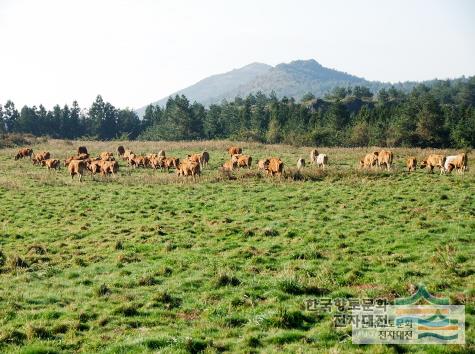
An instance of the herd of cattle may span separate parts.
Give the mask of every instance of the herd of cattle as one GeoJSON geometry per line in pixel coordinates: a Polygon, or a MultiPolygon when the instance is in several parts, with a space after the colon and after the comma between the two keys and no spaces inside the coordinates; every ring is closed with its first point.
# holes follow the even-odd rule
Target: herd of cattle
{"type": "MultiPolygon", "coordinates": [[[[451,173],[454,169],[459,173],[464,173],[468,168],[468,159],[466,153],[459,153],[461,154],[450,156],[446,156],[439,154],[431,154],[419,164],[421,169],[427,168],[431,173],[434,168],[439,168],[441,174],[446,172],[451,173]]],[[[390,170],[393,160],[393,153],[390,151],[382,150],[380,151],[375,151],[366,155],[359,163],[361,168],[371,168],[375,166],[381,167],[385,167],[390,170]]],[[[415,156],[411,156],[406,159],[406,166],[409,172],[414,171],[417,167],[417,160],[415,156]]]]}
{"type": "MultiPolygon", "coordinates": [[[[165,170],[175,169],[178,176],[199,176],[203,168],[208,165],[210,155],[206,151],[189,155],[184,159],[173,157],[167,157],[165,151],[161,150],[157,153],[153,153],[145,155],[138,155],[120,145],[117,150],[117,155],[133,168],[149,168],[165,170]]],[[[81,181],[84,174],[88,171],[94,175],[98,173],[104,176],[109,175],[115,175],[118,171],[119,165],[112,152],[102,152],[98,157],[91,157],[85,146],[80,146],[77,150],[77,154],[66,158],[63,163],[72,178],[77,175],[81,181]]],[[[431,173],[435,167],[439,168],[441,173],[456,171],[463,174],[468,167],[466,152],[452,156],[446,156],[438,154],[431,154],[419,164],[421,168],[427,168],[431,173]]],[[[359,162],[360,168],[370,169],[376,167],[385,168],[390,171],[393,161],[393,153],[387,149],[366,154],[359,162]]],[[[21,148],[15,156],[15,160],[29,157],[35,165],[44,166],[50,169],[60,169],[61,161],[57,159],[52,158],[50,152],[44,151],[33,154],[32,148],[21,148]]],[[[231,158],[220,167],[222,171],[230,172],[237,168],[252,168],[252,157],[242,153],[242,147],[230,147],[227,151],[231,158]]],[[[283,175],[284,163],[280,158],[272,157],[257,161],[257,169],[264,171],[267,175],[278,176],[283,175]]],[[[328,165],[328,155],[320,154],[314,148],[310,153],[310,162],[323,169],[328,165]]],[[[407,157],[406,164],[408,171],[415,171],[417,164],[416,156],[407,157]]],[[[297,170],[304,168],[306,163],[302,157],[297,160],[297,170]]]]}

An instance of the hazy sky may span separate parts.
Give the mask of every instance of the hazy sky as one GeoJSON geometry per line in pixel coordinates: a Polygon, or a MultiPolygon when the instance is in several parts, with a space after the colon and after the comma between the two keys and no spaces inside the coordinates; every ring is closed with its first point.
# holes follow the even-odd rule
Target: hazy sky
{"type": "Polygon", "coordinates": [[[0,104],[11,98],[18,107],[42,103],[48,108],[57,103],[61,105],[77,100],[81,107],[89,106],[98,93],[117,107],[138,108],[211,75],[227,71],[257,61],[273,65],[297,59],[315,59],[323,65],[372,80],[389,81],[419,80],[475,75],[475,0],[424,1],[420,0],[362,1],[198,0],[194,1],[150,0],[77,0],[0,0],[0,104]]]}

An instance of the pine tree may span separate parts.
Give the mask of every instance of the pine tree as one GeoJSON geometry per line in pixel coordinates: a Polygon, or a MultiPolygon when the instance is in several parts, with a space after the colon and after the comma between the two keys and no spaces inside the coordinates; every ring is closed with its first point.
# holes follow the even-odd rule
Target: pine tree
{"type": "Polygon", "coordinates": [[[14,103],[10,100],[8,100],[5,105],[4,108],[3,119],[5,123],[6,129],[8,133],[14,132],[16,128],[16,124],[19,117],[19,114],[15,107],[14,103]]]}

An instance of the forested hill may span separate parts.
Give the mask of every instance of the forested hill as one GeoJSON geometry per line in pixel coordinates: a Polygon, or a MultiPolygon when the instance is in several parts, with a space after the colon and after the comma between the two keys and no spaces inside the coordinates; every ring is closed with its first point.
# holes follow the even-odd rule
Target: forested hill
{"type": "MultiPolygon", "coordinates": [[[[297,60],[290,63],[280,64],[274,67],[260,63],[253,63],[238,69],[206,78],[193,85],[172,94],[169,96],[184,95],[191,101],[196,101],[206,106],[216,103],[221,103],[222,99],[232,100],[236,97],[245,97],[251,93],[261,92],[268,95],[274,92],[278,98],[288,97],[300,100],[305,94],[310,92],[317,97],[322,97],[336,87],[345,87],[358,85],[367,87],[375,93],[382,88],[390,88],[392,84],[374,81],[369,81],[359,77],[325,67],[314,60],[297,60]]],[[[416,82],[406,82],[393,85],[397,88],[407,91],[415,86],[416,82]]],[[[151,104],[165,106],[168,96],[151,104]]],[[[140,117],[144,114],[146,106],[136,111],[140,117]]]]}
{"type": "Polygon", "coordinates": [[[278,98],[275,94],[267,95],[262,92],[208,106],[191,101],[183,95],[169,98],[164,108],[158,105],[148,105],[142,120],[133,110],[117,108],[99,95],[90,107],[81,109],[77,102],[62,107],[58,105],[47,111],[43,106],[24,106],[19,111],[11,100],[0,106],[0,139],[6,133],[28,133],[38,136],[69,139],[84,138],[105,140],[118,139],[164,140],[231,139],[313,146],[372,146],[475,147],[475,77],[465,79],[434,81],[430,87],[421,83],[408,92],[394,88],[381,89],[376,95],[366,86],[337,87],[323,98],[317,98],[308,92],[300,101],[289,98],[278,98]]]}

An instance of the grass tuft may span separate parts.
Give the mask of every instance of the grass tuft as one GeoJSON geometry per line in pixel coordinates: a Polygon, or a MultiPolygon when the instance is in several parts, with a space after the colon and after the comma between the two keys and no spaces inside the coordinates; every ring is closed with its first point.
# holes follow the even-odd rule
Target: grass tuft
{"type": "Polygon", "coordinates": [[[4,266],[7,258],[5,254],[0,250],[0,267],[4,266]]]}
{"type": "Polygon", "coordinates": [[[168,310],[176,308],[181,306],[182,301],[180,298],[173,295],[165,291],[161,292],[160,292],[153,297],[152,302],[152,306],[157,307],[163,307],[168,310]]]}
{"type": "Polygon", "coordinates": [[[8,257],[6,264],[7,267],[11,270],[15,270],[21,268],[28,268],[29,266],[27,262],[25,261],[20,257],[16,255],[8,257]]]}
{"type": "Polygon", "coordinates": [[[0,332],[0,349],[2,345],[6,345],[10,344],[19,345],[23,343],[27,338],[26,334],[16,329],[1,329],[0,332]]]}
{"type": "Polygon", "coordinates": [[[141,286],[152,286],[160,283],[160,281],[153,276],[151,275],[147,275],[143,276],[139,279],[138,284],[141,286]]]}
{"type": "Polygon", "coordinates": [[[96,296],[102,297],[105,296],[110,295],[112,292],[109,287],[105,284],[101,284],[95,291],[96,296]]]}
{"type": "Polygon", "coordinates": [[[125,305],[121,305],[114,310],[114,314],[126,316],[124,317],[130,317],[139,315],[139,305],[135,304],[123,304],[125,305]]]}
{"type": "Polygon", "coordinates": [[[28,340],[32,340],[36,338],[45,340],[46,339],[53,339],[54,337],[50,330],[46,327],[32,324],[27,324],[25,331],[28,340]]]}
{"type": "Polygon", "coordinates": [[[228,273],[219,273],[216,279],[216,286],[220,287],[229,286],[237,286],[241,284],[241,282],[238,278],[233,275],[229,275],[228,273]]]}

